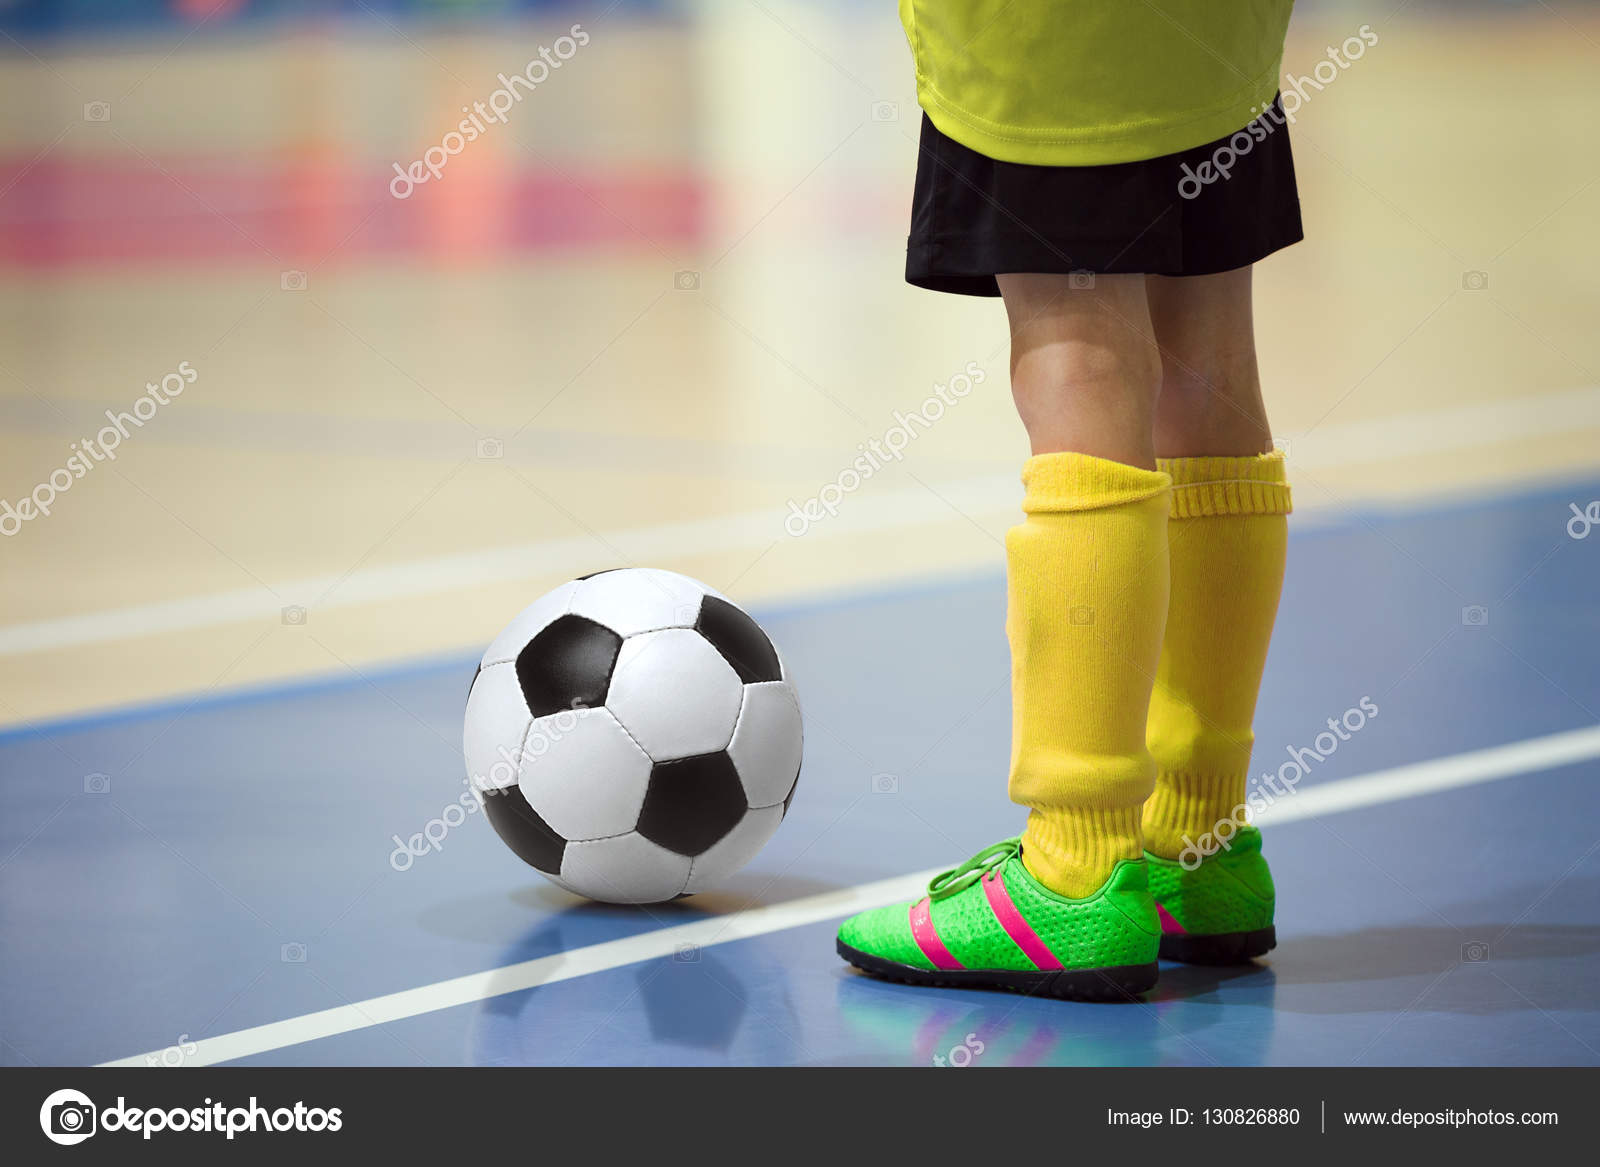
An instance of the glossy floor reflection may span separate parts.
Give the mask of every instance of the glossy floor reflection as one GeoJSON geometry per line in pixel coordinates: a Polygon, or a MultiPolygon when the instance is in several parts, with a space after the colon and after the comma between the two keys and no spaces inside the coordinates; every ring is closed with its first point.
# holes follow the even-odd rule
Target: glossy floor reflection
{"type": "MultiPolygon", "coordinates": [[[[1009,726],[1000,580],[984,578],[758,613],[788,657],[807,705],[809,758],[790,817],[754,864],[718,893],[645,910],[582,904],[542,882],[473,819],[402,873],[388,864],[393,838],[432,816],[459,785],[458,720],[470,658],[0,735],[1,913],[31,943],[12,948],[0,976],[8,1064],[93,1062],[271,1022],[767,903],[790,901],[956,860],[1019,825],[1002,783],[1009,726]]],[[[873,981],[836,960],[829,921],[686,951],[256,1054],[251,1064],[969,1064],[1594,1064],[1600,1061],[1600,787],[1592,759],[1477,785],[1266,827],[1280,898],[1278,949],[1258,965],[1231,971],[1171,966],[1142,1005],[1080,1005],[977,992],[932,991],[873,981]]],[[[1310,774],[1302,787],[1595,724],[1600,703],[1600,615],[1592,601],[1600,541],[1570,539],[1561,527],[1569,499],[1600,494],[1594,483],[1448,508],[1355,517],[1293,536],[1290,579],[1258,719],[1257,764],[1264,767],[1366,695],[1381,712],[1310,774]],[[1463,623],[1463,605],[1487,604],[1488,625],[1463,623]]]]}

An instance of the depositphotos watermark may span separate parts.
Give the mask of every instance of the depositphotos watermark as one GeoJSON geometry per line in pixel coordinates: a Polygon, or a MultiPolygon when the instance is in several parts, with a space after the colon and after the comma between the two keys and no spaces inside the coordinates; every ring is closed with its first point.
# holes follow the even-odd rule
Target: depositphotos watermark
{"type": "Polygon", "coordinates": [[[240,1134],[287,1132],[339,1132],[342,1128],[342,1108],[307,1107],[303,1101],[273,1108],[265,1107],[252,1095],[247,1105],[231,1107],[209,1098],[196,1107],[146,1108],[131,1107],[121,1094],[114,1105],[100,1109],[84,1092],[63,1088],[48,1095],[41,1106],[39,1120],[45,1137],[60,1145],[75,1145],[92,1137],[112,1133],[139,1134],[146,1141],[159,1132],[182,1132],[223,1135],[230,1141],[240,1134]]]}
{"type": "Polygon", "coordinates": [[[1335,752],[1341,742],[1347,742],[1370,721],[1378,717],[1379,707],[1368,697],[1363,695],[1357,706],[1347,709],[1341,717],[1327,719],[1328,730],[1317,734],[1310,748],[1285,747],[1290,758],[1275,771],[1262,773],[1255,789],[1248,792],[1245,801],[1235,806],[1228,817],[1221,820],[1196,841],[1186,834],[1182,836],[1184,846],[1177,859],[1186,872],[1196,870],[1204,860],[1222,850],[1231,851],[1231,839],[1257,815],[1274,805],[1279,798],[1291,795],[1315,763],[1323,762],[1335,752]]]}
{"type": "Polygon", "coordinates": [[[515,789],[523,762],[540,758],[557,742],[574,730],[580,719],[590,713],[588,707],[576,703],[571,709],[561,711],[537,722],[534,729],[514,751],[502,746],[497,747],[498,760],[492,764],[487,775],[470,775],[461,781],[469,788],[445,807],[439,816],[429,820],[420,831],[403,840],[398,834],[390,836],[396,845],[389,857],[390,866],[398,872],[408,871],[418,857],[443,850],[443,842],[451,830],[462,825],[468,816],[478,813],[487,798],[502,796],[515,789]]]}
{"type": "MultiPolygon", "coordinates": [[[[1282,125],[1295,123],[1297,113],[1314,92],[1321,92],[1378,42],[1378,34],[1365,23],[1339,47],[1327,46],[1327,60],[1319,61],[1307,76],[1284,73],[1279,105],[1269,105],[1247,125],[1214,150],[1210,158],[1195,168],[1182,163],[1178,191],[1185,200],[1198,198],[1206,185],[1230,178],[1235,163],[1282,125]]],[[[1256,115],[1257,107],[1252,107],[1251,113],[1256,115]]]]}
{"type": "Polygon", "coordinates": [[[1568,504],[1572,517],[1567,520],[1566,529],[1568,536],[1577,542],[1586,539],[1594,526],[1600,525],[1600,500],[1591,501],[1582,509],[1575,503],[1568,504]]]}
{"type": "Polygon", "coordinates": [[[185,1033],[180,1035],[176,1043],[157,1053],[146,1054],[145,1063],[147,1067],[176,1068],[183,1066],[187,1059],[198,1054],[198,1044],[190,1040],[189,1034],[185,1033]]]}
{"type": "Polygon", "coordinates": [[[894,423],[882,436],[857,445],[858,456],[816,495],[802,503],[791,498],[788,502],[789,512],[784,521],[784,531],[792,537],[804,536],[813,524],[837,515],[843,498],[855,491],[891,462],[899,462],[912,441],[944,417],[948,406],[952,407],[986,380],[986,372],[975,362],[969,361],[964,371],[951,378],[947,384],[935,384],[933,393],[912,413],[893,411],[894,423]]]}
{"type": "Polygon", "coordinates": [[[977,1057],[982,1055],[986,1049],[986,1044],[973,1033],[968,1033],[962,1043],[952,1046],[946,1055],[934,1054],[932,1060],[933,1066],[945,1068],[965,1068],[971,1065],[977,1057]]]}
{"type": "Polygon", "coordinates": [[[568,34],[557,38],[552,46],[539,46],[537,58],[530,60],[522,72],[508,76],[502,72],[496,76],[501,85],[485,99],[460,108],[466,116],[436,144],[424,151],[421,159],[403,168],[399,162],[392,164],[396,173],[389,185],[391,195],[400,201],[409,198],[417,186],[440,177],[450,158],[462,152],[465,146],[485,134],[491,124],[504,124],[510,111],[582,47],[590,43],[590,33],[579,24],[573,24],[568,34]]]}
{"type": "Polygon", "coordinates": [[[182,361],[176,370],[165,375],[159,384],[146,383],[146,393],[135,399],[128,411],[104,411],[109,424],[101,428],[94,438],[81,438],[69,446],[72,452],[62,465],[51,472],[27,494],[15,502],[0,497],[0,534],[10,537],[20,532],[23,523],[37,517],[50,515],[57,498],[102,462],[115,460],[117,450],[134,429],[141,428],[197,379],[198,374],[187,361],[182,361]]]}

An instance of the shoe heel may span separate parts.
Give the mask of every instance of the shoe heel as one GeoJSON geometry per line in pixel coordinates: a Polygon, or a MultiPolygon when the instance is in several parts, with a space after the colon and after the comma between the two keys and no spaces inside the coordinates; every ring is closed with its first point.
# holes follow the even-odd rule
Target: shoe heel
{"type": "Polygon", "coordinates": [[[1161,959],[1200,965],[1230,965],[1246,963],[1272,950],[1276,944],[1275,927],[1269,926],[1263,929],[1242,932],[1208,935],[1199,935],[1172,933],[1162,934],[1158,953],[1161,959]]]}
{"type": "Polygon", "coordinates": [[[1147,964],[1119,966],[1082,970],[1065,970],[1055,974],[1045,990],[1050,995],[1058,998],[1081,1001],[1133,1001],[1156,986],[1159,975],[1159,963],[1151,962],[1147,964]]]}

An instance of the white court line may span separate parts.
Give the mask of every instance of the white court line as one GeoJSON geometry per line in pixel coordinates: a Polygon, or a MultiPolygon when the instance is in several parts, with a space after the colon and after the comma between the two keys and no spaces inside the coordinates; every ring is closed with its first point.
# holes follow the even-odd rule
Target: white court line
{"type": "MultiPolygon", "coordinates": [[[[652,959],[672,956],[682,945],[708,947],[812,924],[917,897],[939,868],[608,941],[198,1041],[198,1052],[186,1058],[185,1065],[215,1064],[652,959]]],[[[1330,782],[1284,798],[1262,816],[1281,824],[1560,767],[1600,756],[1600,726],[1593,726],[1330,782]]],[[[115,1067],[141,1067],[160,1050],[103,1063],[115,1067]]]]}
{"type": "MultiPolygon", "coordinates": [[[[0,626],[0,657],[262,619],[277,620],[284,605],[314,605],[321,609],[343,608],[520,580],[566,578],[595,568],[596,538],[586,533],[530,544],[479,550],[362,569],[348,574],[305,577],[259,586],[0,626]]],[[[1594,428],[1600,415],[1600,386],[1320,427],[1306,435],[1290,435],[1290,467],[1315,471],[1422,452],[1433,454],[1594,428]]],[[[970,515],[995,515],[1016,512],[1022,493],[1015,473],[933,483],[938,495],[919,485],[865,492],[847,499],[837,515],[816,523],[803,537],[813,540],[950,522],[953,506],[970,515]]],[[[724,551],[760,549],[784,538],[785,508],[776,507],[604,532],[605,541],[634,563],[653,563],[724,551]]]]}
{"type": "Polygon", "coordinates": [[[1262,812],[1255,821],[1277,825],[1527,773],[1553,769],[1600,756],[1600,725],[1450,756],[1314,786],[1282,800],[1262,812]]]}
{"type": "MultiPolygon", "coordinates": [[[[223,1035],[198,1042],[196,1054],[186,1056],[184,1065],[210,1065],[522,990],[675,954],[684,945],[707,947],[837,918],[916,896],[944,868],[940,868],[604,942],[223,1035]]],[[[148,1054],[141,1054],[101,1064],[117,1067],[146,1066],[148,1054]]]]}

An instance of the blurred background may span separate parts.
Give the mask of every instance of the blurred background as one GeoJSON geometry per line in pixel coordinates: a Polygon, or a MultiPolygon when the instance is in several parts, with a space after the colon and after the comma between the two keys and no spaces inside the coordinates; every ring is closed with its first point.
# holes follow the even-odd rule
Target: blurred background
{"type": "MultiPolygon", "coordinates": [[[[0,0],[0,657],[0,723],[36,722],[140,702],[446,656],[469,657],[533,596],[569,576],[627,562],[676,567],[754,604],[1000,569],[997,535],[1015,519],[1023,436],[1010,411],[1001,307],[909,289],[900,278],[918,124],[909,54],[890,0],[527,3],[510,0],[0,0]],[[973,363],[985,383],[802,536],[785,520],[846,470],[859,449],[973,363]],[[123,415],[112,458],[83,460],[81,446],[123,415]],[[505,109],[466,141],[473,102],[505,109]]],[[[1595,5],[1301,1],[1284,60],[1285,73],[1310,76],[1327,51],[1369,24],[1377,42],[1332,81],[1306,90],[1293,130],[1308,239],[1258,270],[1259,332],[1269,404],[1292,465],[1301,530],[1319,518],[1595,478],[1600,434],[1595,246],[1600,209],[1595,5]]]]}
{"type": "Polygon", "coordinates": [[[1366,694],[1385,710],[1270,826],[1282,948],[1250,970],[1168,969],[1149,1007],[1132,1011],[898,989],[847,974],[823,918],[680,961],[669,933],[657,959],[517,991],[501,980],[445,1009],[427,987],[692,920],[720,944],[723,915],[841,893],[955,860],[1019,822],[1000,792],[1009,732],[1001,538],[1018,517],[1025,439],[1010,402],[1002,306],[908,288],[901,280],[919,121],[909,54],[892,0],[693,0],[561,4],[466,0],[0,0],[0,921],[0,1062],[184,1061],[274,1064],[928,1062],[978,1033],[993,1064],[1592,1064],[1600,1059],[1594,758],[1600,755],[1595,568],[1600,518],[1599,15],[1594,4],[1301,0],[1284,57],[1307,239],[1257,268],[1258,335],[1269,407],[1295,489],[1290,574],[1256,724],[1265,767],[1366,694]],[[751,606],[791,664],[806,708],[806,775],[784,829],[723,892],[644,912],[576,903],[524,867],[483,827],[402,875],[392,851],[461,791],[461,707],[481,648],[532,598],[570,577],[628,563],[677,568],[751,606]],[[960,375],[975,386],[867,479],[851,463],[960,375]],[[417,988],[425,1003],[318,1029],[330,1011],[417,988]],[[1327,54],[1366,29],[1370,46],[1340,69],[1327,54]]]}

